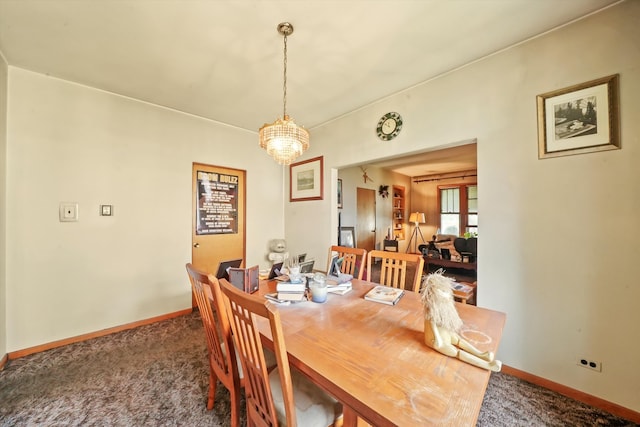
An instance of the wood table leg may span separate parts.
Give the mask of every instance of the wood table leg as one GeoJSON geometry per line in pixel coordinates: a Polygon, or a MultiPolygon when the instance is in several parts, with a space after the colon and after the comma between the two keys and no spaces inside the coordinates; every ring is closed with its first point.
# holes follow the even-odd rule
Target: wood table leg
{"type": "Polygon", "coordinates": [[[343,406],[343,426],[346,427],[357,427],[358,419],[357,415],[353,409],[347,406],[343,406]]]}

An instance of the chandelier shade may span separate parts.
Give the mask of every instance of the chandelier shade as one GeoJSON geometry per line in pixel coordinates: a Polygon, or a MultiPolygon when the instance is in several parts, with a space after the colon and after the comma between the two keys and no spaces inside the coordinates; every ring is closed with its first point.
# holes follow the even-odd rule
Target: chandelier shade
{"type": "Polygon", "coordinates": [[[283,119],[279,118],[274,122],[270,124],[266,124],[259,129],[260,147],[262,148],[279,163],[285,165],[289,164],[309,148],[309,132],[304,128],[296,125],[293,119],[286,115],[283,119]]]}
{"type": "Polygon", "coordinates": [[[284,72],[283,95],[283,116],[277,119],[272,123],[263,125],[259,130],[259,145],[280,164],[286,165],[290,164],[304,152],[309,148],[309,144],[310,136],[308,130],[296,124],[293,118],[289,117],[286,110],[287,84],[287,37],[293,33],[293,26],[287,22],[278,24],[277,31],[284,37],[284,72]]]}

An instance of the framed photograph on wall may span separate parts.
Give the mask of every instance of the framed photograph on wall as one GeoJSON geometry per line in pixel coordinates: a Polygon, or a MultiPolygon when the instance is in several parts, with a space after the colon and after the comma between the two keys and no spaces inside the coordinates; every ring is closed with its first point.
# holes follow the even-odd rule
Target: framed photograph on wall
{"type": "Polygon", "coordinates": [[[343,207],[343,200],[342,183],[342,179],[338,179],[337,182],[337,205],[338,209],[342,209],[343,207]]]}
{"type": "Polygon", "coordinates": [[[537,96],[538,130],[539,159],[617,149],[620,149],[619,128],[618,95],[619,75],[616,74],[543,94],[537,96]]]}
{"type": "Polygon", "coordinates": [[[355,231],[354,227],[341,227],[340,232],[340,245],[346,247],[351,247],[351,248],[355,247],[355,231]]]}
{"type": "Polygon", "coordinates": [[[290,201],[323,200],[323,156],[315,158],[291,164],[290,167],[290,201]]]}

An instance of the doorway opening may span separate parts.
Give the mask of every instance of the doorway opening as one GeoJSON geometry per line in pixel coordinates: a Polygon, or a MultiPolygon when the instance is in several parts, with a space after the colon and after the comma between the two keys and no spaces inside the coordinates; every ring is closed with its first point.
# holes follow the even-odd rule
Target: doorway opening
{"type": "Polygon", "coordinates": [[[359,165],[351,165],[337,170],[337,176],[341,181],[341,192],[340,227],[356,227],[357,232],[356,241],[366,226],[360,224],[358,195],[362,188],[373,192],[375,201],[375,223],[373,231],[374,238],[373,249],[384,249],[385,241],[397,239],[398,251],[406,252],[410,234],[414,225],[408,221],[412,213],[419,212],[425,214],[425,222],[419,225],[421,233],[428,241],[436,234],[440,224],[440,216],[438,210],[438,184],[469,180],[477,175],[477,141],[473,139],[457,143],[445,148],[372,161],[359,165]],[[400,186],[406,188],[401,211],[396,213],[393,208],[393,186],[400,186]],[[396,228],[404,229],[404,233],[396,233],[396,228]],[[401,221],[393,217],[401,214],[401,221]],[[367,176],[363,176],[364,169],[367,176]]]}

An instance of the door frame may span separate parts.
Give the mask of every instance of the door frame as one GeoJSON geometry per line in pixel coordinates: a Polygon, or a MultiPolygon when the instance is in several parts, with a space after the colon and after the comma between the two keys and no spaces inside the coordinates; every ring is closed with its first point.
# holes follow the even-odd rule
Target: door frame
{"type": "MultiPolygon", "coordinates": [[[[192,197],[191,262],[196,269],[209,273],[215,274],[219,263],[223,261],[242,257],[242,265],[246,267],[246,170],[222,166],[192,162],[192,197]],[[235,218],[235,232],[225,232],[222,228],[218,234],[214,226],[211,233],[198,234],[198,212],[201,208],[201,198],[206,191],[200,190],[199,172],[210,174],[217,180],[213,190],[221,200],[220,206],[224,206],[231,195],[232,201],[232,208],[227,211],[220,211],[221,215],[226,215],[221,222],[231,217],[235,218]],[[237,183],[231,182],[237,176],[237,183]],[[232,197],[234,193],[233,186],[235,185],[235,197],[232,197]],[[233,209],[233,202],[235,202],[235,213],[233,209]]],[[[214,216],[216,212],[208,204],[209,212],[204,214],[213,216],[212,221],[222,219],[214,216]]],[[[211,197],[215,200],[205,200],[211,203],[215,203],[216,194],[211,197]]],[[[192,304],[195,308],[195,300],[192,304]]]]}

